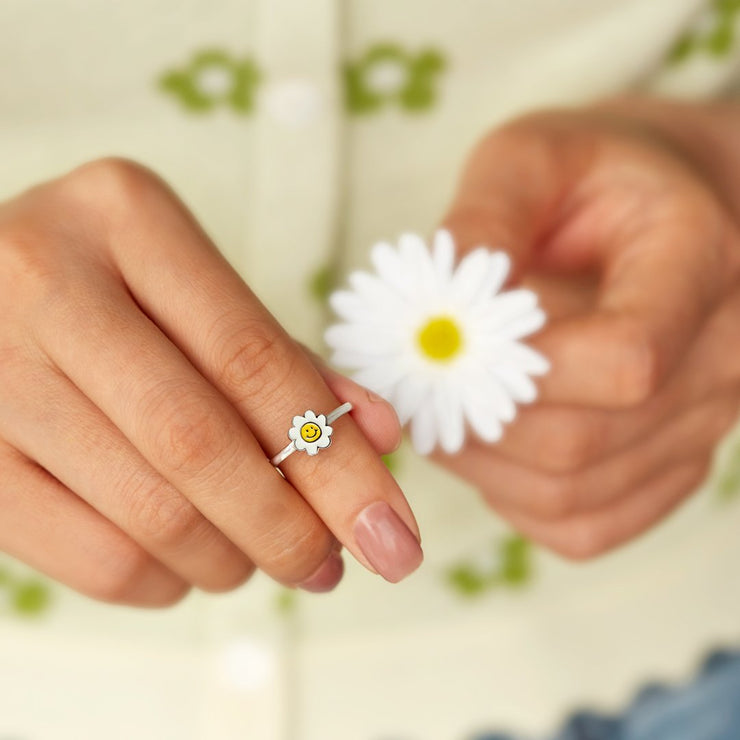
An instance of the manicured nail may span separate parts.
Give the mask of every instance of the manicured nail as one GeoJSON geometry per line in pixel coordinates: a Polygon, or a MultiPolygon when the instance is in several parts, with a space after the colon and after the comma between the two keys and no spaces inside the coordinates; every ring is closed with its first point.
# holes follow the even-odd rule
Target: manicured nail
{"type": "Polygon", "coordinates": [[[344,572],[344,563],[339,552],[333,549],[328,557],[310,577],[299,584],[300,588],[309,592],[320,593],[328,592],[334,589],[341,580],[344,572]]]}
{"type": "Polygon", "coordinates": [[[387,503],[380,501],[367,506],[359,515],[354,526],[354,536],[362,552],[376,571],[387,580],[393,583],[398,582],[418,568],[423,559],[423,553],[415,536],[387,503]]]}

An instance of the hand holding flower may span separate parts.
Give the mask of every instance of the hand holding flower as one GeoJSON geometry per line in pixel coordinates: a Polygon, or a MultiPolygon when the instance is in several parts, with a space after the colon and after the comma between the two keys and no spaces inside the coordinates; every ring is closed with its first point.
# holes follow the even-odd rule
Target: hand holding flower
{"type": "Polygon", "coordinates": [[[436,455],[439,461],[477,486],[491,505],[520,531],[570,558],[591,557],[623,543],[656,523],[696,489],[706,475],[716,443],[736,420],[740,398],[740,353],[737,328],[740,323],[740,252],[736,131],[739,113],[733,106],[700,107],[626,101],[586,111],[544,113],[526,117],[490,134],[474,152],[445,222],[464,250],[482,243],[506,246],[514,261],[513,280],[538,292],[550,321],[531,344],[551,361],[551,371],[539,380],[541,402],[523,411],[495,447],[474,440],[458,455],[436,455]]]}

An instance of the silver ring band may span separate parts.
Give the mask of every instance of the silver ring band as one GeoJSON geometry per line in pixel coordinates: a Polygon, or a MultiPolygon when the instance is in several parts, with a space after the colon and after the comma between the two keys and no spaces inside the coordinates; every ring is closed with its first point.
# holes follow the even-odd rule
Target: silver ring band
{"type": "Polygon", "coordinates": [[[333,432],[332,423],[338,418],[352,410],[352,404],[348,402],[338,407],[325,416],[308,410],[301,416],[295,416],[291,427],[288,433],[291,442],[278,453],[270,459],[270,463],[276,467],[294,452],[301,450],[310,455],[316,455],[320,449],[324,449],[330,445],[333,432]]]}

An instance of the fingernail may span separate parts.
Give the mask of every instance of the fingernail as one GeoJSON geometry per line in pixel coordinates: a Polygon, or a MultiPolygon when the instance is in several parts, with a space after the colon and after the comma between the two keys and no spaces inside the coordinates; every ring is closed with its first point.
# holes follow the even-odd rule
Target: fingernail
{"type": "Polygon", "coordinates": [[[415,536],[387,503],[380,501],[367,506],[359,515],[354,526],[354,533],[356,541],[366,558],[377,572],[387,580],[393,583],[398,582],[418,568],[423,559],[423,553],[415,536]]]}
{"type": "Polygon", "coordinates": [[[366,389],[368,400],[375,403],[380,402],[387,404],[389,404],[388,401],[378,394],[368,389],[366,389]]]}
{"type": "Polygon", "coordinates": [[[338,551],[333,550],[322,564],[310,577],[299,584],[300,588],[307,591],[317,593],[322,593],[331,591],[341,581],[344,570],[344,563],[341,556],[338,551]]]}

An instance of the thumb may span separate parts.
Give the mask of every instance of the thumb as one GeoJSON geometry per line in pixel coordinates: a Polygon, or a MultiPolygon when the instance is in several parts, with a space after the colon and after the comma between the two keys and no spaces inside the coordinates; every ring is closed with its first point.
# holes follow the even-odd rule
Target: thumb
{"type": "Polygon", "coordinates": [[[573,137],[563,135],[557,114],[539,114],[512,123],[491,133],[475,148],[466,165],[442,226],[453,233],[460,257],[477,246],[484,245],[505,251],[512,258],[512,268],[508,282],[517,283],[537,257],[537,246],[545,239],[568,192],[584,170],[583,148],[571,145],[573,137]]]}
{"type": "Polygon", "coordinates": [[[728,229],[714,195],[668,152],[573,114],[553,113],[529,117],[492,134],[476,149],[465,171],[444,224],[460,242],[462,253],[480,243],[509,252],[514,268],[513,283],[531,268],[554,268],[557,273],[574,273],[586,267],[596,267],[600,278],[594,306],[581,314],[554,321],[531,342],[551,360],[552,371],[541,380],[541,401],[619,408],[641,403],[653,395],[679,364],[710,313],[725,295],[737,272],[727,256],[735,231],[728,229]],[[624,180],[620,189],[603,187],[625,169],[638,174],[624,180]],[[599,170],[602,177],[589,177],[599,170]]]}

